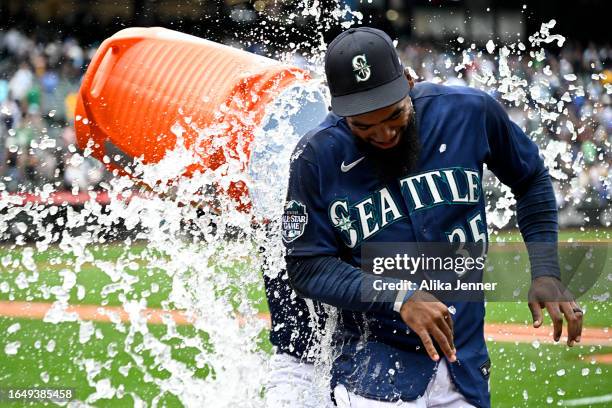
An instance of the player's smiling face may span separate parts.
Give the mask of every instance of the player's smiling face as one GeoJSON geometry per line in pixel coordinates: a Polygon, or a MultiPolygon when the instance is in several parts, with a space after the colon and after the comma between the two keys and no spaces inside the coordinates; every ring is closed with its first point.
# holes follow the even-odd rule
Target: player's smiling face
{"type": "Polygon", "coordinates": [[[359,115],[345,118],[352,133],[363,141],[371,145],[380,149],[390,149],[398,145],[405,129],[414,115],[414,110],[409,95],[405,98],[390,106],[359,115]]]}

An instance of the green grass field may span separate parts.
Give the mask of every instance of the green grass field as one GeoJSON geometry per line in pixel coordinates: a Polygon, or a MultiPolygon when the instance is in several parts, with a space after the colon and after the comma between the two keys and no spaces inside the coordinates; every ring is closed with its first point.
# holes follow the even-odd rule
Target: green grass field
{"type": "MultiPolygon", "coordinates": [[[[140,369],[128,368],[132,357],[122,349],[127,337],[112,324],[95,322],[93,339],[82,344],[79,340],[80,325],[76,323],[53,324],[31,319],[0,317],[0,385],[0,389],[35,387],[72,388],[77,398],[83,400],[96,390],[88,381],[85,365],[93,360],[103,362],[112,359],[113,365],[99,367],[103,376],[111,378],[113,387],[118,388],[122,397],[98,401],[93,405],[103,407],[131,407],[135,403],[131,393],[136,393],[148,406],[160,390],[147,380],[140,369]],[[17,353],[5,353],[6,347],[14,346],[19,341],[17,353]]],[[[489,342],[492,365],[491,384],[493,407],[528,407],[557,406],[559,401],[612,393],[612,382],[609,365],[591,362],[590,355],[612,353],[612,347],[580,346],[570,349],[562,345],[541,345],[489,342]]],[[[38,281],[25,285],[22,267],[14,268],[12,263],[20,249],[5,247],[0,249],[0,300],[12,300],[46,302],[54,300],[48,289],[62,284],[61,270],[75,260],[56,248],[34,254],[33,259],[39,271],[38,281]]],[[[136,262],[131,272],[137,278],[130,295],[136,300],[147,290],[147,307],[161,307],[162,301],[168,297],[171,280],[164,272],[149,267],[138,257],[146,247],[134,244],[126,256],[121,246],[109,245],[94,249],[94,258],[114,262],[121,258],[136,262]]],[[[81,304],[119,306],[123,303],[115,292],[104,296],[104,288],[113,282],[109,276],[91,263],[84,263],[76,277],[76,287],[82,286],[82,291],[70,290],[70,304],[81,304]]],[[[487,302],[487,322],[523,323],[532,321],[526,302],[487,302]]],[[[611,302],[586,301],[581,303],[586,310],[585,320],[588,326],[611,327],[611,302]]],[[[172,346],[172,357],[194,370],[195,376],[203,378],[210,374],[207,366],[197,368],[194,357],[198,350],[181,344],[177,337],[168,342],[172,346]]],[[[561,234],[561,239],[610,240],[609,232],[570,232],[561,234]]],[[[249,296],[256,304],[259,311],[265,312],[267,308],[262,286],[252,285],[248,290],[249,296]]],[[[152,357],[143,352],[143,365],[151,376],[164,379],[170,373],[154,365],[152,357]]],[[[178,397],[167,393],[159,401],[159,406],[180,407],[178,397]]],[[[206,338],[206,334],[188,326],[178,326],[179,334],[206,338]]],[[[150,332],[159,338],[166,333],[166,325],[149,325],[150,332]]],[[[509,241],[517,239],[517,234],[505,233],[495,237],[509,241]]],[[[22,406],[22,403],[0,402],[0,407],[22,406]]],[[[261,349],[271,349],[262,332],[261,349]]],[[[610,284],[607,276],[603,276],[604,284],[610,284]]],[[[143,338],[137,338],[134,343],[142,342],[143,338]]],[[[41,406],[42,404],[33,403],[28,406],[41,406]]],[[[601,408],[606,404],[592,405],[601,408]]]]}
{"type": "MultiPolygon", "coordinates": [[[[17,339],[22,342],[19,352],[13,356],[2,356],[3,363],[0,369],[0,386],[5,387],[30,387],[34,385],[73,388],[78,399],[84,399],[96,390],[87,383],[85,370],[72,361],[76,359],[106,360],[109,348],[117,350],[111,369],[102,371],[112,378],[114,387],[122,385],[126,391],[136,391],[143,400],[150,402],[159,392],[156,386],[144,381],[140,371],[132,369],[126,377],[116,369],[127,364],[132,359],[117,346],[123,344],[125,337],[109,323],[96,323],[95,328],[100,331],[102,338],[82,345],[75,341],[79,336],[79,324],[65,323],[58,325],[45,323],[35,320],[2,318],[0,322],[0,331],[4,333],[10,325],[17,322],[22,326],[19,331],[0,340],[0,348],[4,349],[6,343],[17,339]],[[48,344],[52,339],[55,343],[55,349],[48,352],[48,344]],[[45,385],[42,380],[43,372],[50,379],[45,385]]],[[[602,353],[612,353],[612,348],[580,346],[572,349],[559,345],[540,345],[537,349],[530,344],[498,343],[493,342],[488,344],[492,362],[491,386],[493,407],[538,407],[556,404],[560,400],[564,400],[604,394],[610,391],[610,365],[591,363],[587,356],[602,353]]],[[[191,366],[202,378],[208,374],[206,370],[198,370],[193,363],[193,352],[177,347],[172,357],[191,366]]],[[[127,394],[123,399],[100,400],[94,405],[102,407],[133,407],[133,398],[127,394]]],[[[170,393],[161,399],[160,406],[180,406],[178,399],[170,393]]],[[[151,332],[161,336],[165,331],[164,326],[150,326],[151,332]]],[[[151,371],[160,377],[168,374],[151,367],[151,371]]],[[[194,329],[187,327],[180,327],[187,334],[194,329]]],[[[21,406],[3,402],[3,406],[21,406]]]]}

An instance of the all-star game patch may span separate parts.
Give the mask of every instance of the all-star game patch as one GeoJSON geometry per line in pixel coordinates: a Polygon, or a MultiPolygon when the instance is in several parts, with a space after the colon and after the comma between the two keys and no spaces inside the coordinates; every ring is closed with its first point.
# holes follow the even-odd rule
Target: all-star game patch
{"type": "Polygon", "coordinates": [[[282,219],[282,237],[285,242],[289,243],[297,239],[303,234],[308,221],[308,216],[305,205],[295,200],[292,200],[287,203],[282,219]]]}

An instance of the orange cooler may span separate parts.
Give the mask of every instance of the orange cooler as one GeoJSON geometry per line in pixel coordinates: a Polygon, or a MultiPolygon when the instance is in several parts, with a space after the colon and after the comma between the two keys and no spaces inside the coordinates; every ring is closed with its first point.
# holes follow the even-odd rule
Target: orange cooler
{"type": "Polygon", "coordinates": [[[182,172],[165,178],[188,176],[209,169],[215,170],[225,163],[237,162],[244,180],[231,185],[227,193],[240,200],[248,191],[256,208],[259,201],[264,207],[283,200],[289,155],[300,136],[321,121],[327,112],[327,103],[316,82],[311,80],[305,71],[264,57],[164,28],[125,28],[103,42],[97,51],[85,75],[79,92],[75,117],[77,144],[82,149],[89,148],[93,157],[104,162],[108,168],[123,174],[132,174],[131,165],[136,157],[146,164],[157,163],[180,143],[196,157],[182,172]]]}

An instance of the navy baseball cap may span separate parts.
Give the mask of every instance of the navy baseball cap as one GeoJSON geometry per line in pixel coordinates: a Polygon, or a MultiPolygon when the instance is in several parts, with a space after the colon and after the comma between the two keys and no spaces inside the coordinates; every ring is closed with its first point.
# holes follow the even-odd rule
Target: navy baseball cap
{"type": "Polygon", "coordinates": [[[330,43],[325,56],[325,70],[328,84],[332,98],[331,102],[332,110],[339,116],[353,116],[369,112],[392,105],[403,99],[408,95],[410,88],[408,81],[404,73],[404,69],[390,37],[383,31],[368,27],[350,28],[340,34],[330,43]]]}

